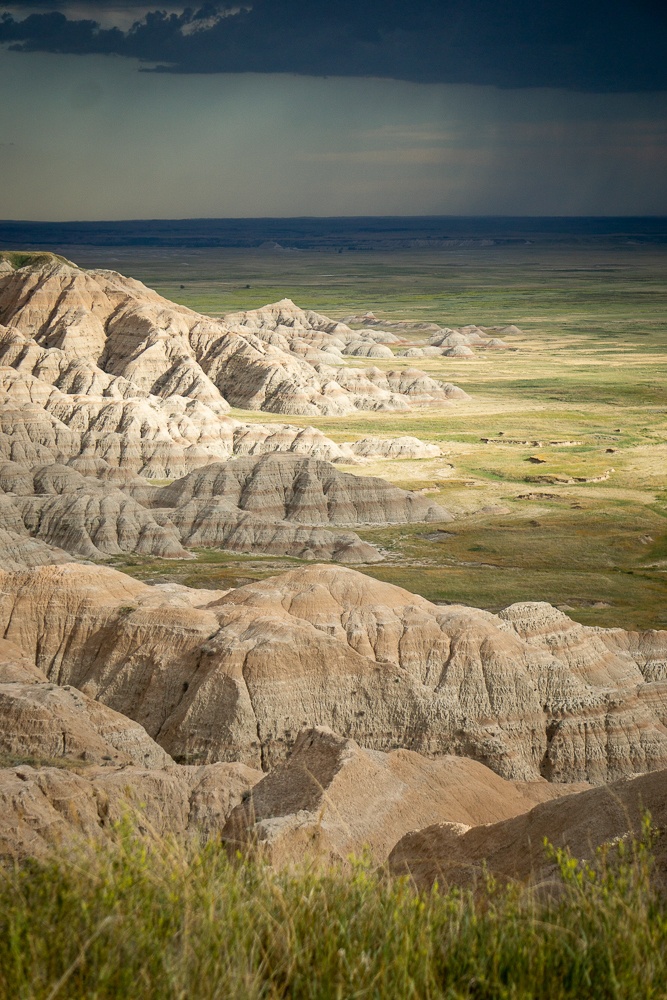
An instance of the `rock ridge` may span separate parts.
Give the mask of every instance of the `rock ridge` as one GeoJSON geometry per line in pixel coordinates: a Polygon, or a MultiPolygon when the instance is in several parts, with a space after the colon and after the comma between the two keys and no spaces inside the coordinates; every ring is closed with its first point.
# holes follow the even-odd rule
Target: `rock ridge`
{"type": "Polygon", "coordinates": [[[136,721],[172,756],[197,762],[234,761],[267,768],[284,759],[302,728],[324,724],[369,750],[410,749],[432,758],[452,754],[474,758],[508,780],[598,783],[667,766],[667,632],[635,633],[582,627],[546,604],[514,605],[500,615],[460,606],[436,606],[402,589],[340,566],[312,565],[233,590],[198,607],[106,568],[66,564],[1,575],[0,632],[53,682],[72,685],[136,721]]]}

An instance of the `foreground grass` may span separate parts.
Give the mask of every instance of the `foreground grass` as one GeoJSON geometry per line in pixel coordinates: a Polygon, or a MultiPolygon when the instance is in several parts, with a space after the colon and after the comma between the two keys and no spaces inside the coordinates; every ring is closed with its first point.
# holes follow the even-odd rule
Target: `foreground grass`
{"type": "Polygon", "coordinates": [[[562,852],[552,852],[557,872],[554,892],[538,894],[522,887],[499,888],[490,878],[478,894],[454,890],[417,893],[408,879],[392,879],[359,863],[348,869],[273,872],[259,862],[231,863],[217,844],[187,848],[167,841],[149,846],[125,831],[115,843],[15,869],[0,869],[0,996],[22,1000],[53,1000],[57,997],[163,1000],[315,998],[550,998],[646,998],[667,996],[667,910],[651,887],[650,835],[647,822],[643,840],[599,854],[593,865],[579,864],[562,852]]]}

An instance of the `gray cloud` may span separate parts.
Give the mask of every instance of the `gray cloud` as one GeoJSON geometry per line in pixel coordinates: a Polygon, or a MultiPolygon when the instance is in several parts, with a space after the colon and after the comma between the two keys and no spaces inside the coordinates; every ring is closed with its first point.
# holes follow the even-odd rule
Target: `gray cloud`
{"type": "MultiPolygon", "coordinates": [[[[136,4],[137,20],[129,27],[108,26],[108,6],[100,2],[80,0],[73,9],[64,3],[59,10],[44,10],[44,1],[26,0],[0,19],[0,41],[15,51],[79,54],[114,54],[139,60],[145,70],[174,73],[287,73],[314,76],[380,77],[423,83],[465,83],[509,88],[552,87],[593,92],[630,92],[667,90],[667,13],[655,0],[507,0],[502,5],[495,0],[316,0],[255,0],[252,6],[209,4],[197,9],[146,12],[146,4],[136,4]]],[[[131,12],[135,5],[121,2],[115,6],[131,12]]]]}

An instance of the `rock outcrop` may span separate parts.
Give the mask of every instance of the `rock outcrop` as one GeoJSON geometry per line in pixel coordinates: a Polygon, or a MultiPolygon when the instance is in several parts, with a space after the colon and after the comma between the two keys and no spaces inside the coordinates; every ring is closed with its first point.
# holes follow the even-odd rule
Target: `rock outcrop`
{"type": "MultiPolygon", "coordinates": [[[[457,386],[440,382],[415,369],[383,372],[376,368],[353,369],[332,366],[347,348],[346,343],[312,346],[323,338],[337,339],[321,327],[340,325],[289,304],[292,328],[276,321],[268,335],[283,346],[257,339],[251,325],[234,319],[235,329],[174,305],[139,284],[112,272],[86,272],[58,260],[37,268],[28,266],[0,274],[0,322],[0,368],[0,457],[28,466],[85,457],[155,478],[172,478],[213,461],[237,455],[289,451],[335,461],[345,458],[340,448],[314,428],[248,424],[228,416],[229,404],[286,413],[349,413],[357,409],[406,409],[413,405],[440,405],[468,397],[457,386]],[[319,353],[306,362],[278,330],[283,328],[299,331],[300,341],[319,353]]],[[[376,340],[367,340],[368,350],[376,349],[376,340]]]]}
{"type": "Polygon", "coordinates": [[[389,857],[390,868],[397,874],[409,873],[419,886],[428,887],[437,879],[440,885],[455,884],[469,886],[479,881],[484,869],[501,880],[547,883],[557,874],[555,864],[546,854],[545,840],[557,848],[568,848],[574,858],[593,859],[597,847],[641,834],[642,817],[649,811],[653,827],[660,832],[654,852],[656,883],[663,891],[667,890],[667,771],[661,770],[541,804],[514,818],[488,825],[467,827],[450,823],[437,824],[407,834],[396,844],[389,857]]]}
{"type": "MultiPolygon", "coordinates": [[[[85,476],[71,466],[54,464],[27,469],[12,462],[0,463],[0,539],[8,564],[36,565],[62,561],[62,550],[80,558],[98,559],[126,552],[173,559],[191,557],[186,548],[211,547],[312,559],[331,559],[355,564],[381,561],[381,552],[351,532],[330,531],[329,527],[448,520],[452,515],[419,494],[404,491],[383,480],[342,473],[329,463],[290,455],[271,455],[258,458],[249,456],[226,463],[213,463],[161,489],[122,470],[101,469],[101,477],[85,476]],[[51,558],[43,550],[31,551],[26,535],[57,549],[51,558]]],[[[413,450],[422,443],[408,439],[408,446],[413,450]]]]}
{"type": "Polygon", "coordinates": [[[393,358],[393,353],[391,349],[383,345],[373,341],[363,340],[353,340],[344,348],[343,354],[354,357],[385,358],[393,358]]]}
{"type": "Polygon", "coordinates": [[[179,836],[213,836],[220,833],[230,812],[250,790],[262,774],[240,764],[220,764],[204,766],[176,766],[154,769],[131,766],[83,766],[76,768],[22,765],[0,769],[0,858],[20,858],[46,856],[53,848],[68,851],[78,844],[113,837],[117,824],[129,818],[144,837],[179,836]]]}
{"type": "Polygon", "coordinates": [[[189,474],[156,492],[155,506],[175,507],[191,501],[225,500],[242,510],[273,518],[309,525],[355,525],[445,521],[453,519],[450,513],[421,494],[403,490],[379,478],[341,472],[329,463],[302,457],[265,455],[259,458],[242,458],[226,463],[213,464],[189,474]]]}
{"type": "Polygon", "coordinates": [[[362,749],[358,744],[322,727],[301,732],[287,761],[276,766],[231,813],[221,836],[232,850],[258,849],[275,864],[299,861],[304,855],[317,857],[322,861],[343,860],[369,849],[375,862],[385,862],[391,849],[404,834],[426,822],[445,821],[469,825],[494,822],[528,811],[542,796],[551,797],[552,787],[545,781],[521,787],[505,780],[477,762],[449,755],[433,761],[408,750],[396,750],[389,753],[362,749]]]}
{"type": "MultiPolygon", "coordinates": [[[[469,325],[456,330],[444,328],[432,334],[428,341],[431,350],[435,349],[439,353],[447,357],[468,358],[476,356],[473,348],[480,348],[486,350],[498,350],[507,349],[508,345],[498,336],[488,336],[498,328],[488,328],[469,325]]],[[[428,347],[419,350],[422,357],[429,351],[428,347]]],[[[517,328],[513,328],[516,332],[520,332],[517,328]]]]}
{"type": "Polygon", "coordinates": [[[44,679],[44,683],[30,682],[0,683],[0,757],[63,758],[100,764],[107,760],[119,765],[135,765],[158,769],[174,762],[148,735],[142,726],[68,685],[61,687],[44,679]]]}
{"type": "MultiPolygon", "coordinates": [[[[123,553],[134,553],[167,558],[187,558],[191,555],[184,549],[175,528],[170,524],[163,525],[157,522],[149,511],[120,490],[82,476],[71,469],[65,469],[73,476],[77,476],[83,482],[61,491],[50,492],[45,484],[37,484],[38,493],[11,497],[11,508],[18,513],[27,532],[34,538],[84,559],[96,559],[123,553]]],[[[0,517],[8,512],[5,504],[0,510],[0,517]]],[[[55,469],[59,466],[50,466],[46,469],[55,469]]]]}
{"type": "Polygon", "coordinates": [[[155,396],[120,398],[66,393],[40,379],[8,367],[0,367],[0,458],[26,466],[82,460],[138,473],[151,478],[174,478],[209,463],[238,455],[291,452],[335,461],[346,458],[340,448],[318,430],[287,425],[247,424],[227,416],[215,406],[180,396],[171,396],[165,399],[155,396]]]}
{"type": "MultiPolygon", "coordinates": [[[[278,424],[251,424],[242,422],[217,411],[215,407],[178,396],[163,399],[155,396],[123,398],[69,394],[39,379],[10,367],[0,367],[0,460],[11,461],[26,467],[56,463],[71,464],[85,474],[98,475],[104,469],[117,469],[151,478],[176,478],[215,461],[223,461],[235,456],[292,453],[334,462],[350,461],[350,444],[338,445],[317,429],[278,424]]],[[[415,379],[403,385],[406,390],[419,389],[419,380],[415,379]]],[[[368,379],[364,379],[370,392],[375,392],[375,385],[368,379]]],[[[376,454],[381,457],[385,451],[382,444],[376,454]]]]}
{"type": "Polygon", "coordinates": [[[17,646],[0,639],[0,856],[19,858],[42,855],[55,846],[66,850],[80,838],[92,839],[113,835],[114,825],[129,815],[144,835],[220,833],[229,814],[260,777],[262,773],[232,762],[202,766],[179,766],[148,734],[141,725],[67,684],[60,686],[47,680],[17,646]]]}
{"type": "Polygon", "coordinates": [[[53,681],[70,684],[138,722],[172,757],[203,762],[239,761],[265,770],[285,757],[303,727],[324,724],[368,749],[387,751],[402,747],[435,757],[452,754],[474,758],[509,780],[596,781],[667,767],[667,632],[632,633],[583,627],[548,605],[515,605],[499,615],[459,606],[438,607],[404,590],[341,567],[315,565],[245,586],[195,608],[179,595],[169,596],[107,568],[65,565],[1,575],[0,632],[53,681]]]}
{"type": "MultiPolygon", "coordinates": [[[[108,270],[85,271],[55,258],[38,266],[29,264],[0,276],[0,362],[56,387],[65,393],[126,400],[152,396],[192,400],[222,413],[231,406],[296,414],[347,414],[359,409],[406,407],[409,401],[400,389],[364,386],[361,378],[356,392],[339,380],[339,367],[348,338],[359,340],[348,327],[309,311],[301,310],[288,300],[257,310],[215,320],[166,300],[139,282],[108,270]]],[[[435,382],[436,390],[426,401],[433,403],[446,399],[435,382]]],[[[370,351],[376,341],[368,341],[370,351]]]]}
{"type": "MultiPolygon", "coordinates": [[[[191,555],[184,549],[173,526],[159,524],[148,510],[130,496],[102,481],[82,475],[73,468],[56,464],[36,467],[30,470],[10,462],[0,464],[0,527],[20,537],[23,532],[55,549],[54,557],[43,562],[59,562],[61,550],[82,558],[91,559],[128,552],[171,558],[187,558],[191,555]]],[[[24,565],[34,564],[29,555],[24,558],[24,565]]]]}
{"type": "Polygon", "coordinates": [[[405,435],[400,437],[384,439],[377,437],[367,437],[341,446],[345,453],[349,453],[353,457],[359,459],[392,458],[407,459],[437,458],[442,454],[440,445],[424,442],[417,438],[405,435]]]}
{"type": "MultiPolygon", "coordinates": [[[[360,369],[352,368],[340,369],[337,377],[340,385],[369,402],[368,410],[379,408],[373,403],[380,403],[387,391],[396,394],[396,409],[408,409],[410,403],[421,405],[430,405],[468,399],[468,393],[451,383],[437,381],[418,369],[411,368],[383,371],[375,367],[360,369]]],[[[318,372],[323,376],[331,376],[325,366],[317,366],[318,372]]]]}
{"type": "Polygon", "coordinates": [[[44,542],[31,538],[20,517],[19,513],[13,505],[0,495],[0,566],[5,570],[20,570],[31,567],[62,563],[72,561],[72,557],[66,552],[44,542]]]}
{"type": "Polygon", "coordinates": [[[265,555],[287,556],[309,560],[330,560],[352,564],[377,563],[384,558],[377,548],[363,541],[353,532],[331,531],[319,526],[301,525],[290,519],[281,519],[241,510],[232,503],[223,499],[214,498],[205,501],[191,500],[168,512],[168,517],[185,545],[189,547],[217,548],[244,553],[261,553],[265,555]]]}

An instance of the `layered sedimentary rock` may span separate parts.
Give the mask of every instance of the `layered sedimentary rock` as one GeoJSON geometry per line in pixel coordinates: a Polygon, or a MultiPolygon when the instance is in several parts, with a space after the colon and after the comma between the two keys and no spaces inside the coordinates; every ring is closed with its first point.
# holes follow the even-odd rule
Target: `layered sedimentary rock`
{"type": "Polygon", "coordinates": [[[28,659],[15,644],[5,639],[0,638],[0,684],[15,683],[47,683],[47,678],[35,665],[32,659],[28,659]]]}
{"type": "Polygon", "coordinates": [[[331,859],[344,860],[369,848],[375,861],[385,861],[393,845],[407,832],[427,822],[446,821],[471,825],[494,822],[528,811],[542,794],[549,796],[553,787],[544,782],[521,787],[506,781],[476,761],[450,755],[433,761],[408,750],[396,750],[389,753],[362,749],[354,740],[344,738],[328,729],[321,727],[301,732],[287,761],[274,768],[231,813],[221,837],[233,849],[259,848],[275,865],[298,860],[306,853],[327,861],[331,859]]]}
{"type": "Polygon", "coordinates": [[[147,767],[163,767],[173,762],[140,725],[70,686],[60,687],[44,679],[43,684],[33,681],[0,683],[0,756],[51,758],[62,757],[100,763],[107,759],[118,765],[131,764],[147,767]]]}
{"type": "Polygon", "coordinates": [[[61,563],[71,561],[73,557],[63,550],[31,537],[23,522],[19,512],[9,498],[0,495],[0,566],[5,570],[19,570],[31,567],[61,563]]]}
{"type": "Polygon", "coordinates": [[[343,353],[348,356],[357,357],[382,358],[393,358],[393,353],[391,349],[381,344],[366,340],[352,340],[346,347],[343,353]]]}
{"type": "Polygon", "coordinates": [[[175,507],[191,501],[225,500],[240,509],[270,517],[308,525],[345,525],[401,523],[450,520],[451,516],[446,510],[422,495],[396,487],[382,479],[341,472],[329,463],[290,455],[268,455],[257,458],[243,458],[230,462],[209,465],[157,491],[155,503],[162,507],[175,507]]]}
{"type": "Polygon", "coordinates": [[[581,792],[538,805],[524,814],[491,825],[470,827],[449,823],[437,824],[406,834],[392,850],[389,860],[392,871],[402,874],[409,872],[418,885],[428,887],[437,879],[440,884],[470,885],[480,881],[485,870],[501,879],[547,883],[556,873],[556,866],[545,850],[545,840],[557,848],[567,848],[575,858],[592,859],[599,846],[640,835],[644,815],[649,811],[653,827],[660,833],[654,851],[656,884],[665,891],[667,885],[667,771],[661,770],[647,775],[615,781],[610,785],[581,792]]]}
{"type": "MultiPolygon", "coordinates": [[[[74,464],[81,471],[98,475],[104,468],[119,469],[152,478],[176,478],[207,464],[237,456],[277,453],[299,454],[334,462],[354,460],[355,446],[346,443],[339,446],[317,429],[278,424],[246,424],[219,412],[213,406],[179,396],[130,398],[69,394],[44,381],[10,367],[0,367],[0,458],[28,467],[52,463],[74,464]]],[[[382,457],[387,446],[381,442],[375,452],[368,443],[366,455],[382,457]]]]}
{"type": "Polygon", "coordinates": [[[89,842],[112,836],[118,824],[129,819],[140,833],[148,838],[175,835],[213,836],[220,833],[230,812],[262,775],[240,764],[219,763],[205,766],[172,766],[157,768],[103,766],[55,767],[23,765],[0,769],[0,857],[21,858],[46,855],[51,849],[69,850],[81,840],[89,842]]]}
{"type": "Polygon", "coordinates": [[[63,565],[1,576],[0,631],[54,682],[69,683],[137,721],[170,755],[197,761],[233,760],[267,768],[285,757],[302,727],[324,724],[369,749],[390,750],[402,747],[436,757],[451,754],[472,757],[511,780],[606,781],[621,776],[667,766],[667,635],[663,632],[630,633],[581,627],[547,605],[515,605],[499,616],[467,607],[439,607],[401,589],[338,566],[311,566],[240,588],[196,608],[181,598],[165,601],[157,590],[105,568],[63,565]]]}
{"type": "MultiPolygon", "coordinates": [[[[262,775],[242,764],[224,763],[201,766],[178,766],[141,725],[71,686],[51,683],[26,657],[20,648],[0,639],[0,857],[24,857],[45,854],[50,847],[70,848],[79,837],[96,839],[113,834],[115,824],[129,816],[142,833],[152,835],[197,833],[205,835],[220,832],[229,813],[262,775]]],[[[165,596],[167,601],[179,600],[172,592],[165,596]]]]}
{"type": "Polygon", "coordinates": [[[439,445],[425,442],[412,436],[405,435],[396,438],[386,439],[375,437],[367,437],[348,444],[344,444],[342,448],[358,459],[390,458],[409,459],[436,458],[443,454],[439,445]]]}
{"type": "Polygon", "coordinates": [[[186,548],[209,547],[311,559],[330,559],[357,564],[382,560],[381,552],[351,532],[330,531],[331,526],[449,520],[449,513],[420,495],[399,489],[384,480],[342,473],[329,463],[293,456],[244,457],[228,463],[214,463],[163,488],[152,486],[145,480],[121,470],[102,469],[100,477],[85,476],[71,466],[54,464],[27,469],[12,462],[0,463],[0,539],[8,564],[19,565],[26,535],[57,549],[53,557],[25,549],[25,566],[60,562],[61,549],[81,558],[96,559],[125,552],[168,558],[189,558],[186,548]]]}
{"type": "Polygon", "coordinates": [[[81,459],[131,471],[153,478],[174,478],[211,462],[239,455],[289,451],[335,461],[346,458],[340,448],[316,429],[281,425],[248,424],[226,416],[217,406],[175,395],[164,399],[156,396],[120,398],[65,393],[45,381],[9,367],[0,367],[0,458],[28,466],[81,459]]]}
{"type": "Polygon", "coordinates": [[[72,493],[15,498],[14,503],[31,535],[81,558],[96,559],[123,553],[133,553],[170,559],[190,557],[182,545],[179,535],[172,524],[159,524],[146,509],[119,490],[100,484],[86,485],[72,493]]]}
{"type": "Polygon", "coordinates": [[[313,363],[340,363],[343,355],[385,358],[393,357],[392,351],[384,345],[397,342],[398,338],[391,333],[378,330],[370,331],[353,331],[343,322],[335,321],[312,310],[302,310],[289,299],[284,299],[279,302],[256,309],[224,315],[224,322],[233,328],[247,330],[264,342],[296,354],[313,363]]]}
{"type": "Polygon", "coordinates": [[[190,555],[183,547],[173,526],[159,524],[148,510],[130,496],[104,482],[82,475],[72,468],[56,464],[27,469],[14,463],[1,463],[0,468],[0,498],[0,526],[20,536],[22,529],[33,538],[56,548],[56,558],[47,561],[62,561],[57,554],[61,550],[88,559],[131,552],[168,558],[186,558],[190,555]]]}
{"type": "Polygon", "coordinates": [[[374,546],[363,541],[353,532],[331,531],[319,526],[301,525],[290,519],[266,516],[239,509],[234,503],[216,498],[208,500],[190,500],[168,512],[169,523],[173,525],[183,543],[189,547],[219,548],[237,552],[260,553],[267,555],[285,555],[308,560],[332,560],[353,564],[381,562],[383,556],[374,546]]]}
{"type": "MultiPolygon", "coordinates": [[[[56,259],[40,266],[25,266],[0,275],[0,327],[0,362],[62,389],[63,393],[123,399],[152,396],[187,398],[222,412],[232,406],[295,414],[346,414],[358,409],[406,407],[415,394],[359,378],[356,390],[339,380],[341,350],[347,341],[337,339],[338,333],[353,336],[348,327],[298,308],[288,300],[250,313],[232,315],[217,321],[166,300],[137,281],[108,270],[86,271],[56,259]],[[302,355],[312,349],[315,353],[311,364],[302,355]],[[323,343],[321,338],[330,338],[334,343],[323,343]]],[[[449,399],[435,382],[435,390],[419,400],[433,403],[449,399]]]]}
{"type": "MultiPolygon", "coordinates": [[[[422,347],[413,346],[397,353],[405,357],[420,357],[441,356],[459,358],[475,358],[475,348],[494,351],[507,349],[509,345],[499,337],[489,335],[499,328],[487,328],[470,325],[457,330],[453,330],[449,328],[438,329],[429,337],[428,346],[422,347]]],[[[510,332],[521,332],[516,328],[501,328],[510,332]]]]}
{"type": "MultiPolygon", "coordinates": [[[[387,391],[396,395],[396,409],[408,409],[410,403],[421,405],[430,405],[468,399],[469,395],[453,383],[437,381],[418,369],[410,368],[383,371],[375,367],[361,369],[353,368],[340,369],[336,377],[342,386],[368,403],[364,408],[376,409],[387,391]]],[[[324,377],[331,377],[331,372],[324,366],[316,366],[319,373],[324,377]]]]}

